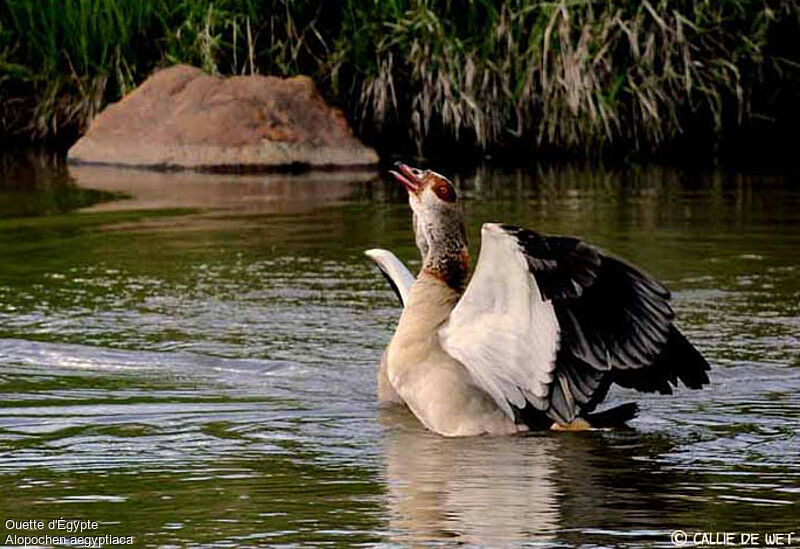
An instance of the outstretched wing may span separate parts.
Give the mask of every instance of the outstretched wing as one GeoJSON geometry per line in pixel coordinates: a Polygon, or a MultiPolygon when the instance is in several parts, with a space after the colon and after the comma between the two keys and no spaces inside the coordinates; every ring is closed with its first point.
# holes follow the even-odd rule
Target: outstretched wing
{"type": "Polygon", "coordinates": [[[408,269],[392,252],[382,249],[371,249],[364,252],[368,257],[374,261],[381,271],[386,280],[399,299],[401,305],[405,306],[412,287],[416,279],[408,269]]]}
{"type": "Polygon", "coordinates": [[[708,365],[672,324],[673,314],[666,288],[636,268],[577,239],[568,237],[549,237],[517,227],[487,223],[482,229],[482,248],[474,276],[446,324],[439,329],[443,348],[465,365],[479,386],[488,392],[511,418],[530,405],[558,421],[567,421],[595,407],[613,382],[643,390],[663,390],[680,379],[693,388],[707,382],[708,365]],[[673,368],[664,358],[673,355],[692,359],[691,364],[673,368]]]}

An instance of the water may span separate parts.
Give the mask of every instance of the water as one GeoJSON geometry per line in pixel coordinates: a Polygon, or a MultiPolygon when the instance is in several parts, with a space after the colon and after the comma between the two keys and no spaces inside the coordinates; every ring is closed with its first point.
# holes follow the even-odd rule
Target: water
{"type": "Polygon", "coordinates": [[[375,382],[377,362],[400,314],[394,296],[361,252],[375,246],[391,249],[415,268],[418,264],[402,189],[370,173],[245,176],[152,173],[49,165],[31,172],[7,168],[0,198],[0,330],[0,536],[34,534],[5,525],[6,520],[81,518],[100,523],[91,535],[133,536],[141,546],[244,546],[265,544],[355,544],[671,546],[670,531],[761,533],[792,532],[800,539],[800,187],[793,177],[722,172],[684,173],[658,167],[606,172],[565,167],[526,172],[479,171],[454,177],[465,196],[471,241],[477,249],[479,225],[489,220],[515,223],[545,232],[576,234],[641,265],[672,288],[679,325],[713,364],[712,385],[703,391],[678,390],[674,397],[612,391],[610,404],[637,399],[643,411],[629,431],[529,435],[503,438],[444,439],[424,431],[406,411],[378,409],[375,382]]]}

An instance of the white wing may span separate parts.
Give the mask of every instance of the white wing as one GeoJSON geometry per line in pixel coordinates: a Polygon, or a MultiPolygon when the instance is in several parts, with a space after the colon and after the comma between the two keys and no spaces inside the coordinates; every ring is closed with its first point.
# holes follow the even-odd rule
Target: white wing
{"type": "Polygon", "coordinates": [[[395,292],[403,305],[407,302],[411,289],[416,279],[408,269],[392,252],[382,249],[371,249],[363,252],[377,264],[387,281],[395,292]]]}
{"type": "Polygon", "coordinates": [[[523,409],[528,401],[538,409],[546,410],[549,403],[549,387],[552,380],[559,343],[559,326],[552,302],[544,300],[516,239],[496,224],[485,224],[482,229],[482,244],[479,259],[473,276],[464,294],[439,332],[443,348],[466,367],[478,385],[490,395],[510,418],[515,418],[511,405],[523,409]]]}

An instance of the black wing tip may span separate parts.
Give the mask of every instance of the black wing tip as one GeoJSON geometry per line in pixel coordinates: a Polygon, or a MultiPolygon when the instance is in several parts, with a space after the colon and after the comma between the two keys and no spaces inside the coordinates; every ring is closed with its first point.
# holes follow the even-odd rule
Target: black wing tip
{"type": "MultiPolygon", "coordinates": [[[[698,390],[709,384],[710,379],[707,373],[711,370],[711,366],[705,358],[673,324],[664,354],[673,362],[674,366],[670,369],[679,380],[689,389],[698,390]]],[[[673,384],[677,386],[677,381],[673,384]]]]}
{"type": "Polygon", "coordinates": [[[523,228],[515,225],[507,224],[499,224],[499,227],[506,232],[512,234],[516,234],[524,230],[523,228]]]}
{"type": "Polygon", "coordinates": [[[595,413],[585,415],[584,417],[593,428],[602,428],[623,427],[629,421],[637,417],[640,411],[638,404],[634,402],[627,403],[605,410],[595,413]]]}
{"type": "Polygon", "coordinates": [[[403,306],[405,305],[401,292],[394,280],[381,268],[379,268],[380,273],[381,273],[393,291],[397,298],[400,304],[403,306]]]}
{"type": "Polygon", "coordinates": [[[708,373],[712,368],[703,356],[672,323],[669,328],[668,339],[662,351],[652,364],[636,369],[617,370],[612,373],[612,379],[616,384],[643,392],[665,395],[673,394],[673,387],[677,388],[682,385],[691,390],[700,390],[711,383],[708,373]]]}

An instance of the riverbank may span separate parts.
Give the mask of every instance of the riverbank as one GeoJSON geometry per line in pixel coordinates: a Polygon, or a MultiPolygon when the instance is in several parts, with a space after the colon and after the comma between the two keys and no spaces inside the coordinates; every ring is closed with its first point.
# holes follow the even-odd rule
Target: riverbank
{"type": "Polygon", "coordinates": [[[762,143],[766,152],[776,145],[791,150],[797,144],[800,121],[800,5],[782,0],[722,2],[561,2],[533,4],[519,0],[459,3],[350,0],[340,3],[237,0],[169,2],[165,0],[9,0],[0,7],[0,133],[4,141],[38,141],[68,147],[85,129],[89,121],[106,105],[129,92],[157,68],[183,62],[198,66],[212,74],[310,75],[330,102],[343,108],[360,137],[381,152],[447,156],[469,151],[497,155],[604,153],[653,157],[677,150],[706,155],[762,143]]]}

